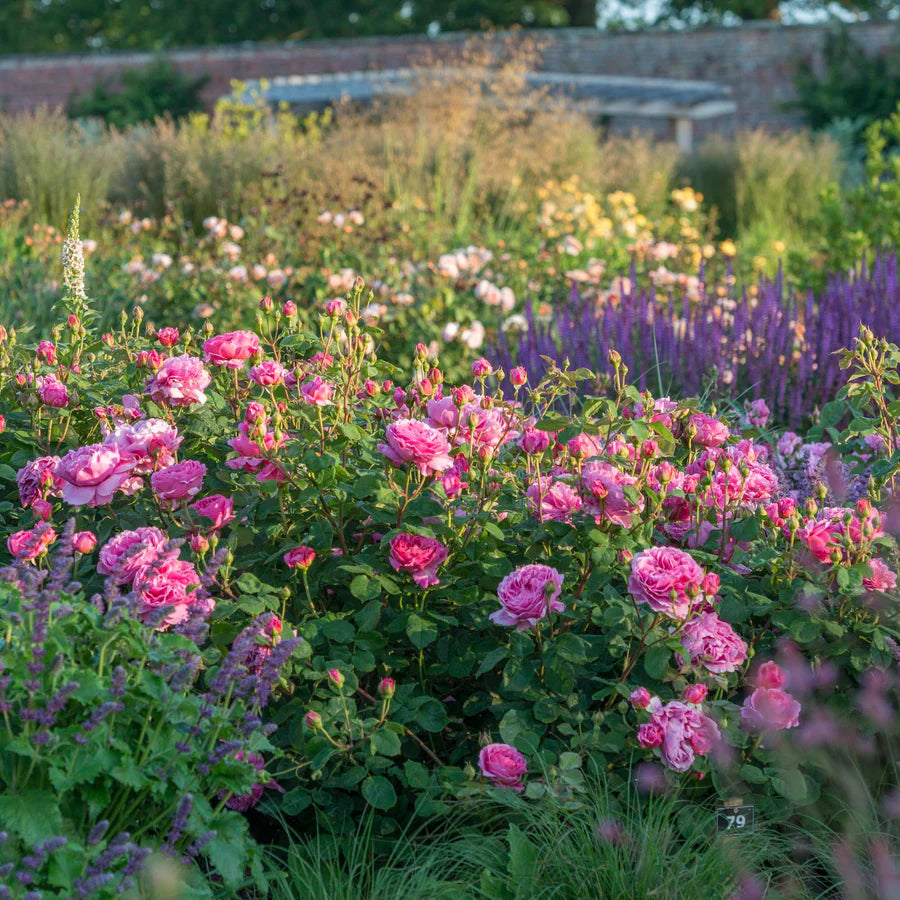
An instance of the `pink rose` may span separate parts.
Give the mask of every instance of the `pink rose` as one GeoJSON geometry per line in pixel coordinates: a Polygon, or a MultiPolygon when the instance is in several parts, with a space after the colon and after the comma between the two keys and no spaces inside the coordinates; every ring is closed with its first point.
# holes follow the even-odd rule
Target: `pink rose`
{"type": "Polygon", "coordinates": [[[648,690],[642,686],[632,691],[629,696],[629,700],[632,706],[636,709],[642,709],[647,707],[651,700],[651,696],[648,690]]]}
{"type": "Polygon", "coordinates": [[[427,423],[435,428],[451,430],[456,428],[459,423],[459,409],[452,397],[444,397],[444,398],[428,400],[426,407],[427,413],[427,423]]]}
{"type": "Polygon", "coordinates": [[[53,528],[41,523],[33,528],[13,533],[7,539],[7,547],[12,556],[21,561],[33,561],[46,553],[48,548],[56,539],[57,535],[53,528]]]}
{"type": "Polygon", "coordinates": [[[96,507],[110,502],[116,492],[130,476],[133,468],[133,462],[123,458],[116,447],[95,444],[72,450],[62,458],[56,470],[56,475],[63,481],[62,498],[71,505],[96,507]]]}
{"type": "MultiPolygon", "coordinates": [[[[244,794],[228,796],[226,792],[220,795],[220,799],[228,797],[225,803],[227,808],[240,812],[245,812],[256,805],[262,797],[266,788],[273,789],[284,793],[284,789],[279,786],[273,779],[264,784],[259,782],[253,783],[250,791],[244,794]]],[[[264,771],[265,765],[263,757],[255,752],[239,750],[235,755],[235,760],[244,762],[256,772],[264,771]]]]}
{"type": "Polygon", "coordinates": [[[782,687],[785,680],[784,673],[774,661],[770,660],[763,663],[757,671],[754,681],[755,686],[770,689],[782,687]]]}
{"type": "Polygon", "coordinates": [[[658,747],[662,744],[665,737],[665,733],[661,725],[654,721],[642,724],[638,729],[637,739],[641,746],[645,748],[654,748],[658,747]]]}
{"type": "Polygon", "coordinates": [[[516,630],[520,632],[535,626],[552,611],[562,612],[565,608],[564,604],[557,599],[561,592],[563,577],[558,571],[551,567],[539,564],[529,564],[516,569],[501,581],[497,591],[502,608],[488,617],[497,624],[507,626],[516,626],[516,630]]]}
{"type": "Polygon", "coordinates": [[[333,394],[333,386],[319,376],[315,377],[301,385],[301,393],[302,397],[305,402],[318,407],[323,407],[331,404],[331,398],[333,394]]]}
{"type": "Polygon", "coordinates": [[[687,686],[684,691],[684,699],[689,703],[696,705],[702,704],[706,697],[708,692],[707,686],[703,684],[693,684],[687,686]]]}
{"type": "Polygon", "coordinates": [[[39,376],[36,380],[37,391],[42,403],[49,407],[62,408],[67,406],[69,401],[69,397],[66,385],[61,382],[55,375],[50,374],[43,376],[39,376]]]}
{"type": "Polygon", "coordinates": [[[56,455],[37,458],[28,463],[18,471],[16,477],[21,505],[26,508],[30,506],[38,499],[43,499],[44,495],[56,497],[60,496],[64,482],[55,474],[60,460],[56,455]]]}
{"type": "Polygon", "coordinates": [[[97,571],[102,574],[115,577],[116,583],[123,585],[132,583],[137,571],[159,557],[167,541],[166,535],[157,527],[142,527],[135,530],[124,531],[110,538],[101,549],[98,556],[97,571]]]}
{"type": "Polygon", "coordinates": [[[527,501],[529,506],[539,521],[559,521],[566,522],[582,508],[582,499],[575,489],[565,481],[546,476],[530,485],[526,492],[527,501]]]}
{"type": "Polygon", "coordinates": [[[252,381],[261,386],[274,386],[282,383],[288,371],[278,362],[274,360],[267,360],[261,362],[250,369],[249,376],[252,381]]]}
{"type": "MultiPolygon", "coordinates": [[[[644,744],[644,746],[658,746],[661,760],[667,767],[676,771],[683,772],[691,768],[696,755],[705,755],[720,739],[720,733],[716,723],[693,706],[679,701],[671,701],[663,706],[660,699],[655,697],[648,708],[651,712],[650,728],[643,726],[645,739],[658,740],[661,731],[663,740],[658,744],[644,744]]],[[[641,728],[637,736],[641,742],[641,728]]]]}
{"type": "Polygon", "coordinates": [[[206,403],[205,390],[211,382],[211,377],[200,359],[186,354],[164,360],[159,368],[147,383],[146,390],[150,397],[161,406],[179,407],[206,403]]]}
{"type": "Polygon", "coordinates": [[[693,439],[694,443],[707,448],[720,446],[725,443],[730,436],[730,431],[727,425],[719,420],[701,413],[697,413],[689,416],[689,423],[697,431],[693,439]]]}
{"type": "Polygon", "coordinates": [[[411,534],[399,534],[390,541],[390,564],[395,570],[411,574],[415,583],[423,588],[439,584],[436,574],[437,567],[447,559],[448,553],[447,549],[438,539],[411,534]]]}
{"type": "Polygon", "coordinates": [[[203,343],[204,360],[217,366],[238,369],[243,367],[247,359],[260,352],[259,338],[254,333],[247,331],[237,331],[214,336],[203,343]]]}
{"type": "Polygon", "coordinates": [[[189,615],[189,608],[197,598],[197,589],[200,583],[200,577],[191,563],[178,558],[177,553],[169,553],[138,569],[134,578],[134,586],[139,602],[138,617],[143,621],[154,621],[159,630],[165,630],[174,625],[185,621],[189,615]],[[161,621],[157,617],[157,610],[172,607],[161,621]]]}
{"type": "Polygon", "coordinates": [[[682,631],[683,644],[689,654],[691,666],[702,665],[711,672],[718,674],[736,671],[747,658],[747,644],[735,633],[730,624],[720,619],[716,613],[708,612],[687,622],[682,631]]]}
{"type": "Polygon", "coordinates": [[[178,328],[174,327],[164,327],[157,332],[157,339],[164,347],[171,347],[179,341],[180,334],[178,328]]]}
{"type": "Polygon", "coordinates": [[[232,498],[217,494],[195,500],[190,507],[198,516],[211,520],[210,531],[217,531],[234,521],[235,517],[233,511],[234,502],[232,498]]]}
{"type": "Polygon", "coordinates": [[[671,618],[682,619],[687,617],[696,603],[700,602],[700,586],[704,578],[704,571],[689,554],[676,548],[664,546],[650,548],[635,555],[632,561],[628,590],[638,602],[647,603],[654,611],[663,613],[671,618]],[[696,600],[688,596],[688,590],[696,591],[696,600]]]}
{"type": "Polygon", "coordinates": [[[862,581],[863,585],[867,590],[885,593],[896,590],[897,586],[897,576],[881,559],[873,558],[868,563],[873,572],[872,577],[863,577],[862,581]]]}
{"type": "Polygon", "coordinates": [[[553,434],[528,426],[524,430],[520,439],[519,444],[525,453],[535,455],[544,452],[550,445],[553,434]]]}
{"type": "Polygon", "coordinates": [[[307,570],[312,564],[316,557],[316,553],[311,547],[305,546],[298,546],[284,554],[283,558],[284,562],[289,568],[296,569],[307,570]]]}
{"type": "Polygon", "coordinates": [[[750,696],[746,698],[741,709],[741,723],[749,730],[764,732],[782,730],[798,726],[801,706],[791,695],[778,688],[757,687],[750,696]]]}
{"type": "Polygon", "coordinates": [[[765,427],[770,417],[771,413],[764,399],[758,399],[750,402],[748,413],[748,419],[751,425],[761,429],[765,427]]]}
{"type": "Polygon", "coordinates": [[[104,445],[116,447],[123,459],[132,461],[134,475],[146,475],[175,462],[175,453],[183,440],[176,427],[161,419],[151,418],[135,422],[120,424],[104,438],[104,445]]]}
{"type": "Polygon", "coordinates": [[[244,637],[251,637],[253,641],[249,645],[241,660],[252,674],[260,674],[266,659],[270,657],[272,650],[279,640],[283,629],[283,622],[274,613],[264,613],[240,634],[244,637]]]}
{"type": "Polygon", "coordinates": [[[582,469],[582,482],[588,498],[585,508],[595,516],[595,520],[598,524],[604,519],[624,528],[632,528],[635,515],[643,511],[644,505],[643,497],[636,491],[637,480],[604,461],[594,460],[586,463],[582,469]],[[623,489],[627,486],[633,487],[638,495],[634,500],[627,498],[623,489]]]}
{"type": "Polygon", "coordinates": [[[187,460],[180,463],[173,464],[153,473],[150,480],[152,489],[158,499],[171,503],[192,498],[200,492],[207,467],[203,463],[193,460],[187,460]]]}
{"type": "Polygon", "coordinates": [[[478,764],[482,774],[486,778],[505,788],[510,788],[518,792],[525,790],[521,780],[527,770],[527,762],[524,756],[512,746],[502,743],[491,743],[482,748],[479,755],[478,764]]]}
{"type": "Polygon", "coordinates": [[[415,465],[423,476],[444,472],[452,466],[453,462],[449,454],[450,446],[442,433],[424,422],[410,419],[394,422],[386,427],[386,443],[378,443],[378,449],[393,465],[400,466],[409,463],[415,465]]]}
{"type": "Polygon", "coordinates": [[[73,539],[73,548],[75,552],[85,555],[93,552],[97,544],[97,537],[92,531],[82,531],[74,534],[73,539]]]}

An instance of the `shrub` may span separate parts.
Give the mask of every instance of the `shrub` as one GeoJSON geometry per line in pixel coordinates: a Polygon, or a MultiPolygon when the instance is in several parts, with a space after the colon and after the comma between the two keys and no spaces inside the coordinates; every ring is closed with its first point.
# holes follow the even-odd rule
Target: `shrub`
{"type": "Polygon", "coordinates": [[[802,61],[797,68],[795,87],[799,96],[797,101],[791,105],[801,111],[812,129],[823,130],[840,122],[850,123],[858,142],[869,125],[890,115],[900,102],[900,70],[896,51],[873,55],[852,39],[846,27],[826,33],[823,46],[824,68],[820,73],[807,61],[802,61]]]}
{"type": "Polygon", "coordinates": [[[69,118],[96,118],[119,129],[145,122],[151,122],[160,117],[170,117],[176,121],[203,107],[199,92],[208,80],[208,76],[189,77],[180,72],[166,59],[159,59],[142,69],[128,69],[121,73],[122,86],[120,90],[110,91],[107,85],[98,82],[88,94],[72,96],[68,109],[69,118]]]}
{"type": "MultiPolygon", "coordinates": [[[[97,539],[75,534],[70,526],[61,537],[50,570],[36,571],[21,563],[3,569],[0,597],[6,628],[0,650],[0,695],[5,725],[0,735],[0,758],[4,771],[0,808],[4,829],[0,849],[0,870],[5,884],[49,896],[112,897],[134,885],[152,851],[160,851],[191,866],[198,863],[230,887],[264,882],[255,848],[240,810],[256,803],[270,779],[264,770],[263,752],[271,765],[276,757],[258,717],[279,670],[274,665],[252,675],[244,662],[265,622],[255,623],[235,642],[232,652],[209,669],[195,641],[203,634],[200,600],[177,633],[153,632],[163,615],[140,622],[135,594],[122,594],[113,582],[88,603],[73,578],[73,549],[79,559],[97,539]]],[[[277,657],[283,662],[293,643],[288,641],[277,657]]],[[[49,525],[43,539],[56,539],[49,525]]]]}
{"type": "Polygon", "coordinates": [[[381,358],[363,309],[374,300],[359,280],[347,296],[324,305],[316,333],[305,330],[293,309],[262,302],[256,330],[204,335],[147,327],[139,312],[102,337],[92,330],[75,222],[64,246],[65,289],[56,341],[10,348],[0,391],[6,414],[3,453],[9,551],[38,563],[55,521],[74,512],[78,528],[97,534],[99,563],[82,571],[89,590],[109,570],[136,594],[141,616],[151,624],[174,627],[197,605],[190,584],[213,557],[223,561],[207,589],[215,597],[208,665],[237,652],[232,638],[262,614],[299,637],[294,673],[269,706],[278,745],[292,762],[276,804],[282,815],[332,833],[350,833],[367,806],[377,811],[379,835],[394,835],[412,817],[444,814],[451,801],[509,789],[531,800],[577,801],[583,792],[585,759],[607,772],[611,792],[622,790],[634,759],[652,762],[655,782],[745,798],[773,823],[817,797],[819,780],[802,759],[781,760],[780,733],[809,725],[804,679],[828,661],[838,698],[852,698],[860,685],[892,664],[900,631],[885,605],[896,579],[895,509],[900,443],[895,411],[900,349],[863,329],[841,362],[851,379],[836,401],[824,407],[811,440],[767,431],[767,397],[756,396],[743,415],[715,416],[708,407],[638,391],[615,353],[609,394],[581,400],[576,388],[594,375],[551,368],[542,378],[517,367],[501,377],[484,358],[453,388],[425,346],[417,347],[409,374],[381,358]],[[189,541],[182,559],[165,549],[171,539],[189,541]],[[517,389],[511,402],[498,389],[507,379],[517,389]]]}

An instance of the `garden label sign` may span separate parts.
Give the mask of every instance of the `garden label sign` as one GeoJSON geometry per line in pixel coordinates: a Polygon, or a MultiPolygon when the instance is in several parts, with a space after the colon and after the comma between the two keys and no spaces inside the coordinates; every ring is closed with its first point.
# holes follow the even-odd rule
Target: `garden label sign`
{"type": "Polygon", "coordinates": [[[716,809],[717,823],[717,833],[734,836],[752,833],[755,828],[755,805],[735,805],[733,806],[720,807],[716,809]]]}

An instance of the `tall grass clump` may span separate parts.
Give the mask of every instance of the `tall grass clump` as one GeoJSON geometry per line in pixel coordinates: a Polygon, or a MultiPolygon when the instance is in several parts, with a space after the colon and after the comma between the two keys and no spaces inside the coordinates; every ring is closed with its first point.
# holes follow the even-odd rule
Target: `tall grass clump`
{"type": "Polygon", "coordinates": [[[94,125],[70,122],[62,111],[39,108],[33,111],[17,114],[0,114],[0,197],[29,201],[31,221],[60,228],[64,225],[71,202],[72,185],[78,185],[82,196],[85,219],[96,220],[103,208],[123,163],[123,148],[127,140],[116,130],[104,132],[94,125]]]}
{"type": "Polygon", "coordinates": [[[728,897],[765,866],[767,887],[791,876],[795,867],[790,859],[790,840],[768,827],[738,842],[717,838],[713,811],[675,794],[641,792],[636,785],[647,781],[640,772],[624,793],[611,791],[602,777],[589,776],[584,793],[557,797],[550,793],[537,803],[510,792],[497,792],[458,803],[446,819],[425,824],[392,842],[379,841],[369,817],[362,822],[353,840],[323,834],[302,840],[293,835],[287,847],[269,852],[268,865],[272,900],[375,900],[379,898],[482,898],[486,900],[533,900],[550,897],[571,900],[610,900],[664,896],[671,898],[728,897]]]}
{"type": "Polygon", "coordinates": [[[751,253],[763,253],[777,240],[796,251],[803,250],[813,220],[818,213],[821,192],[840,179],[839,145],[826,136],[802,132],[773,135],[762,129],[738,133],[734,138],[711,135],[696,153],[681,164],[680,171],[719,213],[718,219],[722,236],[737,239],[751,253]]]}

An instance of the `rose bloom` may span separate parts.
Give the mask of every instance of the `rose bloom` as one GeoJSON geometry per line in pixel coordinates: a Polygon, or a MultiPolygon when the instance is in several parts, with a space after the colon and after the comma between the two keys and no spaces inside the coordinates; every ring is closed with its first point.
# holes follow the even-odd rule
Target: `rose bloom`
{"type": "Polygon", "coordinates": [[[235,518],[233,511],[234,502],[232,498],[217,494],[213,494],[195,501],[189,506],[196,514],[211,521],[210,531],[217,531],[226,525],[231,523],[235,518]]]}
{"type": "Polygon", "coordinates": [[[662,727],[655,722],[651,722],[640,725],[637,734],[637,740],[642,747],[650,749],[658,747],[662,744],[665,737],[665,733],[662,727]]]}
{"type": "Polygon", "coordinates": [[[264,613],[260,618],[244,630],[254,638],[241,661],[252,674],[259,674],[265,661],[271,654],[273,648],[280,638],[283,628],[283,622],[273,613],[264,613]]]}
{"type": "MultiPolygon", "coordinates": [[[[229,796],[224,805],[230,809],[240,812],[245,812],[257,804],[262,797],[266,788],[278,790],[283,793],[283,789],[272,779],[265,784],[257,782],[253,784],[250,791],[244,794],[229,796]]],[[[234,758],[239,761],[245,762],[257,772],[264,770],[265,764],[263,757],[255,752],[241,750],[236,753],[234,758]]],[[[220,799],[226,797],[227,793],[220,794],[220,799]]]]}
{"type": "Polygon", "coordinates": [[[315,551],[310,547],[301,545],[292,549],[284,554],[283,561],[289,568],[307,570],[312,564],[316,557],[315,551]]]}
{"type": "Polygon", "coordinates": [[[163,406],[179,407],[206,403],[205,390],[211,382],[211,377],[199,358],[185,354],[165,359],[147,384],[146,391],[155,402],[163,406]]]}
{"type": "Polygon", "coordinates": [[[243,367],[247,359],[260,351],[259,339],[252,331],[237,331],[211,337],[203,343],[204,360],[217,366],[238,369],[243,367]]]}
{"type": "Polygon", "coordinates": [[[582,469],[582,482],[589,499],[586,505],[587,510],[593,514],[598,525],[605,519],[624,528],[631,528],[636,515],[643,511],[644,501],[641,495],[634,503],[625,496],[624,487],[637,485],[637,480],[609,464],[600,460],[594,460],[586,463],[582,469]]]}
{"type": "Polygon", "coordinates": [[[866,539],[871,540],[881,536],[883,532],[880,516],[875,509],[864,524],[854,509],[837,507],[823,509],[817,518],[806,523],[797,535],[819,562],[830,563],[833,550],[837,549],[841,553],[842,559],[846,557],[848,541],[851,546],[860,546],[863,540],[864,530],[866,539]],[[849,524],[843,520],[849,517],[849,524]]]}
{"type": "Polygon", "coordinates": [[[648,690],[644,687],[639,687],[631,692],[629,695],[629,700],[632,706],[636,709],[642,709],[647,707],[651,700],[651,696],[648,690]]]}
{"type": "Polygon", "coordinates": [[[58,456],[47,456],[34,459],[21,468],[17,473],[16,477],[21,505],[26,509],[37,500],[43,498],[45,493],[49,496],[57,497],[61,495],[61,490],[64,483],[55,473],[60,460],[58,456]]]}
{"type": "Polygon", "coordinates": [[[42,524],[30,529],[13,533],[7,539],[7,547],[12,556],[21,561],[32,561],[45,554],[48,548],[56,539],[56,532],[51,527],[42,524]]]}
{"type": "Polygon", "coordinates": [[[690,614],[695,602],[688,597],[686,591],[689,586],[696,586],[698,591],[704,578],[704,570],[687,552],[671,547],[653,547],[636,554],[632,561],[628,590],[638,602],[647,603],[654,611],[663,613],[671,618],[684,619],[690,614]]]}
{"type": "Polygon", "coordinates": [[[323,407],[331,404],[331,398],[333,394],[333,386],[319,376],[315,377],[301,386],[301,393],[302,397],[305,402],[319,407],[323,407]]]}
{"type": "Polygon", "coordinates": [[[249,376],[252,381],[261,386],[274,386],[283,383],[287,371],[280,363],[274,360],[267,360],[261,362],[250,369],[249,376]]]}
{"type": "Polygon", "coordinates": [[[689,703],[696,705],[701,704],[706,698],[708,691],[707,685],[702,684],[693,684],[686,687],[684,691],[684,699],[689,703]]]}
{"type": "Polygon", "coordinates": [[[782,687],[785,679],[784,674],[780,667],[774,661],[770,660],[763,663],[757,671],[754,681],[755,686],[769,689],[782,687]]]}
{"type": "Polygon", "coordinates": [[[203,463],[193,460],[187,460],[166,467],[152,474],[151,479],[151,488],[158,499],[173,503],[177,501],[193,498],[200,492],[207,467],[203,463]]]}
{"type": "Polygon", "coordinates": [[[539,454],[546,450],[550,445],[553,434],[527,426],[524,430],[520,439],[519,444],[526,454],[539,454]]]}
{"type": "Polygon", "coordinates": [[[159,557],[167,541],[166,535],[156,527],[148,526],[122,532],[109,539],[101,549],[98,556],[97,571],[101,574],[114,577],[117,584],[123,585],[132,583],[137,571],[159,557]]]}
{"type": "Polygon", "coordinates": [[[437,567],[447,559],[448,550],[439,540],[429,537],[410,534],[399,534],[390,541],[390,564],[397,571],[411,574],[415,583],[423,588],[439,584],[436,574],[437,567]]]}
{"type": "Polygon", "coordinates": [[[50,374],[43,376],[39,376],[36,380],[37,391],[42,403],[49,407],[62,408],[67,406],[69,401],[69,396],[66,386],[55,376],[50,374]]]}
{"type": "Polygon", "coordinates": [[[547,476],[542,480],[534,482],[526,491],[527,503],[539,521],[567,521],[582,508],[582,499],[575,489],[565,481],[547,476]]]}
{"type": "Polygon", "coordinates": [[[73,535],[73,547],[74,551],[83,555],[91,553],[95,548],[97,544],[97,537],[92,531],[81,531],[73,535]]]}
{"type": "Polygon", "coordinates": [[[505,788],[510,788],[518,792],[525,790],[521,780],[527,771],[527,762],[524,756],[512,746],[502,743],[491,743],[482,748],[479,754],[478,764],[483,776],[491,780],[496,784],[505,788]]]}
{"type": "Polygon", "coordinates": [[[156,418],[149,418],[137,422],[121,424],[108,434],[103,441],[104,445],[114,447],[118,450],[122,458],[133,462],[133,473],[137,475],[150,474],[158,469],[172,464],[175,460],[175,453],[184,439],[178,433],[177,428],[164,420],[156,418]]]}
{"type": "Polygon", "coordinates": [[[702,665],[709,671],[717,674],[736,671],[747,658],[747,644],[735,633],[730,624],[720,619],[716,613],[709,612],[691,620],[685,624],[682,634],[683,645],[689,653],[691,666],[702,665]]]}
{"type": "Polygon", "coordinates": [[[695,427],[697,433],[693,439],[693,443],[706,447],[718,447],[725,443],[730,435],[730,431],[727,425],[719,420],[701,413],[697,413],[690,416],[688,422],[695,427]]]}
{"type": "Polygon", "coordinates": [[[378,449],[393,465],[400,466],[409,463],[415,465],[423,476],[444,472],[452,466],[453,462],[449,454],[450,448],[449,443],[441,432],[422,421],[408,419],[392,423],[387,426],[385,436],[387,442],[378,444],[378,449]]]}
{"type": "Polygon", "coordinates": [[[693,706],[679,701],[671,701],[664,705],[658,697],[654,697],[648,708],[651,714],[650,728],[642,726],[644,741],[641,737],[642,732],[639,728],[638,739],[645,746],[659,746],[660,760],[669,768],[679,772],[684,772],[691,768],[696,755],[706,755],[720,739],[720,733],[716,723],[693,706]],[[647,738],[658,739],[661,732],[663,737],[659,744],[646,743],[647,738]]]}
{"type": "Polygon", "coordinates": [[[158,558],[137,570],[134,577],[134,588],[139,600],[138,617],[143,621],[155,620],[158,630],[165,630],[174,625],[184,622],[189,616],[189,607],[196,601],[200,578],[192,563],[179,559],[176,552],[158,558]],[[157,611],[167,607],[172,607],[161,621],[156,617],[157,611]]]}
{"type": "Polygon", "coordinates": [[[427,412],[427,424],[438,429],[452,430],[458,426],[460,417],[459,409],[452,397],[429,399],[426,406],[427,412]]]}
{"type": "Polygon", "coordinates": [[[539,564],[531,564],[520,567],[504,577],[497,589],[498,596],[502,608],[491,614],[489,618],[497,624],[507,626],[516,626],[516,630],[520,632],[535,626],[552,611],[562,612],[565,608],[564,604],[557,599],[561,592],[563,577],[555,568],[539,564]]]}
{"type": "Polygon", "coordinates": [[[885,593],[896,590],[897,584],[897,576],[881,559],[873,558],[868,563],[873,572],[872,577],[863,577],[862,582],[864,587],[870,591],[876,591],[885,593]]]}
{"type": "Polygon", "coordinates": [[[123,459],[117,448],[100,444],[95,444],[72,450],[62,458],[56,470],[56,475],[63,481],[62,498],[71,505],[96,507],[110,502],[116,492],[131,475],[133,464],[129,459],[123,459]]]}
{"type": "Polygon", "coordinates": [[[157,339],[163,346],[170,347],[177,343],[180,336],[178,328],[174,327],[164,327],[157,332],[157,339]]]}
{"type": "Polygon", "coordinates": [[[750,696],[746,698],[741,709],[741,724],[749,730],[766,732],[798,727],[801,705],[789,694],[778,688],[757,687],[750,696]]]}

